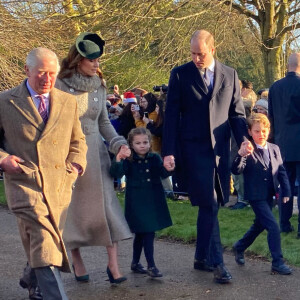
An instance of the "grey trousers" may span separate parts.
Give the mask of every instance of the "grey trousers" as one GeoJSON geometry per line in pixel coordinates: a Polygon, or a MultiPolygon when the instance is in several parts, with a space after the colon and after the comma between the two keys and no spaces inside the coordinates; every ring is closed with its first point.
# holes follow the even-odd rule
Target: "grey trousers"
{"type": "Polygon", "coordinates": [[[56,267],[52,266],[46,266],[48,267],[36,268],[34,269],[38,282],[38,284],[43,295],[43,300],[68,300],[64,290],[63,285],[59,271],[56,267]]]}

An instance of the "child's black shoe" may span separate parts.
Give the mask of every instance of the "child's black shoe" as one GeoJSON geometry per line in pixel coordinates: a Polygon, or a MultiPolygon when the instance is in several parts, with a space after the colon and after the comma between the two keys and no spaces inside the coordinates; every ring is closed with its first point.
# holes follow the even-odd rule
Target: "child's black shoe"
{"type": "Polygon", "coordinates": [[[150,277],[154,278],[158,277],[162,277],[164,275],[155,267],[150,267],[149,269],[148,267],[147,273],[150,277]]]}
{"type": "Polygon", "coordinates": [[[134,273],[145,274],[147,273],[147,270],[139,263],[132,263],[131,265],[131,269],[134,273]]]}

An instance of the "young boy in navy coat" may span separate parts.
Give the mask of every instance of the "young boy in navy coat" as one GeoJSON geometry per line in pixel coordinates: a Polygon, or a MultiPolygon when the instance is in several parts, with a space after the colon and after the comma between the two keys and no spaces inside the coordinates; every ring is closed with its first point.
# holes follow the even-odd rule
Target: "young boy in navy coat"
{"type": "Polygon", "coordinates": [[[248,118],[249,133],[253,140],[252,142],[248,141],[243,142],[233,163],[232,168],[232,173],[237,175],[243,173],[244,175],[244,185],[245,197],[249,202],[255,214],[255,219],[253,224],[243,237],[243,238],[236,242],[233,247],[236,262],[241,265],[245,264],[244,256],[244,252],[254,241],[259,234],[265,229],[268,231],[268,243],[272,258],[272,271],[284,275],[292,274],[292,270],[284,263],[282,254],[279,227],[272,212],[273,201],[273,197],[278,190],[279,184],[284,203],[288,201],[291,194],[288,178],[284,168],[279,148],[277,145],[267,142],[270,130],[270,123],[268,119],[264,114],[258,113],[254,113],[248,118]]]}

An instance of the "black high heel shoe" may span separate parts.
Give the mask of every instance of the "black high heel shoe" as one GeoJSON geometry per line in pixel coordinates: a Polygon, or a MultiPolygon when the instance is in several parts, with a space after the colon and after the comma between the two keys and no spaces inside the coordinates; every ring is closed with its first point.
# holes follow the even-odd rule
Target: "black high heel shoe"
{"type": "Polygon", "coordinates": [[[123,276],[124,277],[120,277],[116,279],[114,278],[108,266],[106,270],[110,283],[113,284],[119,284],[127,280],[127,278],[123,276]]]}
{"type": "Polygon", "coordinates": [[[72,265],[72,266],[74,273],[76,281],[81,282],[88,282],[89,280],[89,274],[84,275],[80,276],[77,276],[76,274],[74,265],[72,265]]]}

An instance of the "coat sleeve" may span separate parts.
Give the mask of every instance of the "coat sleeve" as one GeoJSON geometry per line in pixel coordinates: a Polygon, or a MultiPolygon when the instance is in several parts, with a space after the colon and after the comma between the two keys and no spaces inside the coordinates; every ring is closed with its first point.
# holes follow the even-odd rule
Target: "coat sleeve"
{"type": "Polygon", "coordinates": [[[110,170],[110,175],[115,178],[121,178],[123,177],[125,173],[124,168],[124,162],[122,159],[120,162],[116,162],[115,158],[114,158],[111,165],[110,170]]]}
{"type": "Polygon", "coordinates": [[[268,96],[268,118],[270,122],[270,130],[269,141],[272,143],[274,143],[274,122],[273,107],[272,103],[273,99],[272,93],[273,95],[273,90],[271,86],[268,96]]]}
{"type": "Polygon", "coordinates": [[[238,175],[242,173],[243,173],[244,170],[246,166],[247,158],[248,157],[243,157],[238,154],[237,155],[234,160],[232,164],[231,170],[234,175],[238,175]]]}
{"type": "Polygon", "coordinates": [[[157,163],[158,169],[159,167],[159,173],[161,178],[163,178],[163,179],[168,177],[172,175],[172,172],[167,171],[163,165],[163,162],[161,158],[158,154],[155,154],[155,158],[157,163]]]}
{"type": "Polygon", "coordinates": [[[68,157],[67,156],[66,163],[69,164],[76,164],[81,166],[82,170],[83,171],[79,174],[81,175],[83,174],[86,167],[86,163],[87,163],[86,159],[87,147],[85,139],[85,135],[83,133],[81,128],[81,124],[79,119],[76,100],[74,99],[75,104],[76,106],[73,125],[70,142],[68,157]]]}
{"type": "MultiPolygon", "coordinates": [[[[124,137],[118,135],[111,123],[108,117],[108,114],[105,101],[102,101],[102,105],[101,112],[98,119],[98,123],[99,131],[100,133],[103,137],[109,144],[109,151],[116,155],[122,145],[127,145],[127,143],[124,137]]],[[[104,99],[106,99],[106,95],[105,93],[104,99]]]]}
{"type": "Polygon", "coordinates": [[[179,74],[176,68],[171,71],[170,79],[168,86],[168,90],[166,106],[164,124],[163,133],[162,156],[175,155],[176,151],[176,140],[178,136],[180,115],[180,85],[179,74]]]}
{"type": "Polygon", "coordinates": [[[278,171],[277,178],[279,182],[280,186],[281,192],[282,197],[289,197],[292,195],[288,177],[285,169],[283,165],[283,163],[279,148],[280,147],[276,147],[276,151],[278,164],[278,171]]]}
{"type": "Polygon", "coordinates": [[[236,71],[234,69],[234,79],[233,94],[231,104],[229,111],[229,120],[232,131],[236,141],[239,147],[244,140],[245,138],[249,139],[248,134],[246,121],[245,116],[245,110],[241,97],[240,92],[239,81],[238,76],[236,71]]]}

